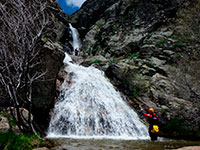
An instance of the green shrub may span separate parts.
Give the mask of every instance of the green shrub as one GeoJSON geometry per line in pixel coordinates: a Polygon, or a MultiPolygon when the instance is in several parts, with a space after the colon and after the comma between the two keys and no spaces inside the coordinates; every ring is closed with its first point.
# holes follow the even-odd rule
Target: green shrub
{"type": "Polygon", "coordinates": [[[188,37],[179,35],[173,35],[171,38],[176,40],[176,42],[172,43],[173,47],[183,47],[185,42],[186,44],[188,41],[188,37]]]}
{"type": "Polygon", "coordinates": [[[183,47],[184,44],[183,41],[179,41],[175,42],[172,44],[174,48],[175,47],[183,47]]]}
{"type": "Polygon", "coordinates": [[[122,25],[124,25],[128,19],[128,17],[126,16],[121,16],[119,20],[119,23],[122,25]]]}
{"type": "Polygon", "coordinates": [[[124,81],[127,85],[130,92],[130,96],[131,98],[135,98],[135,97],[144,95],[148,90],[148,86],[144,77],[144,76],[141,75],[140,72],[134,72],[132,73],[125,78],[124,81]]]}
{"type": "Polygon", "coordinates": [[[140,52],[137,52],[133,54],[130,56],[130,59],[136,59],[140,57],[140,52]]]}
{"type": "Polygon", "coordinates": [[[183,119],[175,118],[171,119],[163,128],[164,131],[170,132],[174,133],[173,132],[177,134],[177,135],[181,135],[185,134],[186,131],[184,127],[187,125],[185,124],[183,119]]]}
{"type": "Polygon", "coordinates": [[[120,25],[118,24],[114,24],[113,26],[113,30],[116,31],[119,29],[120,25]]]}
{"type": "Polygon", "coordinates": [[[176,56],[181,56],[183,54],[180,52],[175,53],[176,56]]]}
{"type": "Polygon", "coordinates": [[[101,48],[101,46],[99,45],[101,45],[99,41],[95,42],[95,44],[90,46],[89,53],[90,54],[95,55],[101,48]]]}
{"type": "Polygon", "coordinates": [[[109,66],[115,64],[116,64],[120,61],[116,59],[111,59],[109,62],[109,66]]]}
{"type": "Polygon", "coordinates": [[[90,65],[93,64],[101,65],[102,63],[102,61],[98,59],[97,59],[93,61],[90,61],[89,63],[90,65]]]}
{"type": "Polygon", "coordinates": [[[185,120],[181,119],[174,117],[176,118],[171,119],[167,124],[163,126],[162,130],[167,133],[170,133],[170,136],[173,136],[187,139],[190,138],[188,139],[195,138],[193,139],[200,137],[200,130],[197,130],[197,131],[189,129],[188,127],[192,125],[190,124],[185,122],[185,120]]]}
{"type": "Polygon", "coordinates": [[[154,65],[152,63],[146,62],[146,65],[151,68],[154,68],[154,65]]]}
{"type": "Polygon", "coordinates": [[[162,109],[161,112],[164,116],[168,111],[169,113],[169,110],[167,109],[162,109]]]}
{"type": "Polygon", "coordinates": [[[104,26],[105,22],[103,21],[99,21],[96,25],[97,29],[99,29],[104,26]]]}
{"type": "Polygon", "coordinates": [[[138,96],[142,95],[142,94],[147,92],[147,89],[145,85],[143,84],[134,84],[136,85],[132,86],[131,91],[131,97],[134,98],[138,96]]]}
{"type": "Polygon", "coordinates": [[[48,38],[44,35],[41,36],[42,41],[47,42],[48,40],[48,38]]]}
{"type": "Polygon", "coordinates": [[[157,45],[158,47],[163,45],[167,40],[168,39],[164,39],[162,40],[161,40],[155,43],[156,47],[157,45]]]}
{"type": "Polygon", "coordinates": [[[9,113],[4,112],[0,112],[0,116],[6,117],[8,121],[10,127],[15,127],[16,126],[16,122],[12,119],[11,115],[7,114],[9,113]]]}
{"type": "Polygon", "coordinates": [[[33,150],[31,149],[39,147],[42,143],[43,142],[38,136],[31,133],[26,133],[17,135],[12,131],[10,130],[6,132],[0,132],[0,149],[5,150],[33,150]]]}
{"type": "Polygon", "coordinates": [[[152,37],[152,33],[147,33],[149,34],[145,37],[148,39],[150,39],[152,37]]]}
{"type": "Polygon", "coordinates": [[[200,137],[200,131],[199,129],[196,133],[197,136],[200,137]]]}

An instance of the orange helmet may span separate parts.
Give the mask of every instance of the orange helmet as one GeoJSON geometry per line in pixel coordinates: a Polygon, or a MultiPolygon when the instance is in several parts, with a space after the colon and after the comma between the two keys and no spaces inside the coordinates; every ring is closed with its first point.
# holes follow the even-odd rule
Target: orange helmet
{"type": "Polygon", "coordinates": [[[154,113],[154,109],[153,108],[149,108],[149,113],[154,113]]]}

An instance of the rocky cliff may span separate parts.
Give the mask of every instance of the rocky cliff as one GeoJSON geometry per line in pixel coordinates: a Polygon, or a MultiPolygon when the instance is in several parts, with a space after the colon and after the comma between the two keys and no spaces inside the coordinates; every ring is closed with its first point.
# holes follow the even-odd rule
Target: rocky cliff
{"type": "Polygon", "coordinates": [[[88,62],[93,63],[98,67],[106,72],[106,74],[111,80],[116,87],[128,97],[131,105],[139,112],[140,107],[146,108],[153,107],[161,118],[162,124],[161,129],[163,136],[174,137],[199,137],[200,128],[200,94],[199,77],[200,73],[198,68],[200,67],[199,54],[199,31],[198,27],[200,23],[199,14],[200,3],[197,1],[192,1],[150,0],[100,0],[96,1],[92,0],[88,0],[83,5],[81,9],[69,17],[69,21],[79,30],[83,43],[81,55],[89,59],[84,64],[88,62]]]}

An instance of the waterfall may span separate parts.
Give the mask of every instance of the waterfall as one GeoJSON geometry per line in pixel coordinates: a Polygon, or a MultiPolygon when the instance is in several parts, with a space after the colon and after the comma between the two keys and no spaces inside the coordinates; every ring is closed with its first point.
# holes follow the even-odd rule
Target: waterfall
{"type": "Polygon", "coordinates": [[[74,28],[69,22],[69,26],[71,31],[73,42],[72,40],[73,51],[75,51],[75,49],[80,50],[81,44],[79,36],[79,34],[76,28],[74,28]]]}
{"type": "Polygon", "coordinates": [[[125,103],[120,95],[109,81],[104,75],[104,72],[101,71],[92,66],[88,67],[84,67],[71,62],[71,58],[66,54],[64,62],[66,64],[65,71],[70,75],[70,83],[68,78],[65,79],[61,87],[61,91],[59,95],[58,101],[55,105],[54,110],[54,114],[51,119],[47,138],[50,137],[89,138],[102,138],[137,139],[149,139],[147,127],[141,122],[140,123],[138,115],[125,103]]]}

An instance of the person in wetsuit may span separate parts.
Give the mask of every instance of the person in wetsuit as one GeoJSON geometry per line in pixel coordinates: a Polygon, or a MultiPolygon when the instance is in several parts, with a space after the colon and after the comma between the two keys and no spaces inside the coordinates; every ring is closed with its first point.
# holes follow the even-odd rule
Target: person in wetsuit
{"type": "Polygon", "coordinates": [[[158,134],[159,133],[155,133],[153,130],[155,124],[157,127],[158,128],[160,124],[160,119],[159,118],[155,113],[153,108],[149,108],[149,113],[144,113],[144,111],[145,110],[141,109],[141,113],[148,118],[149,126],[149,134],[151,138],[152,142],[153,141],[157,140],[158,134]]]}

